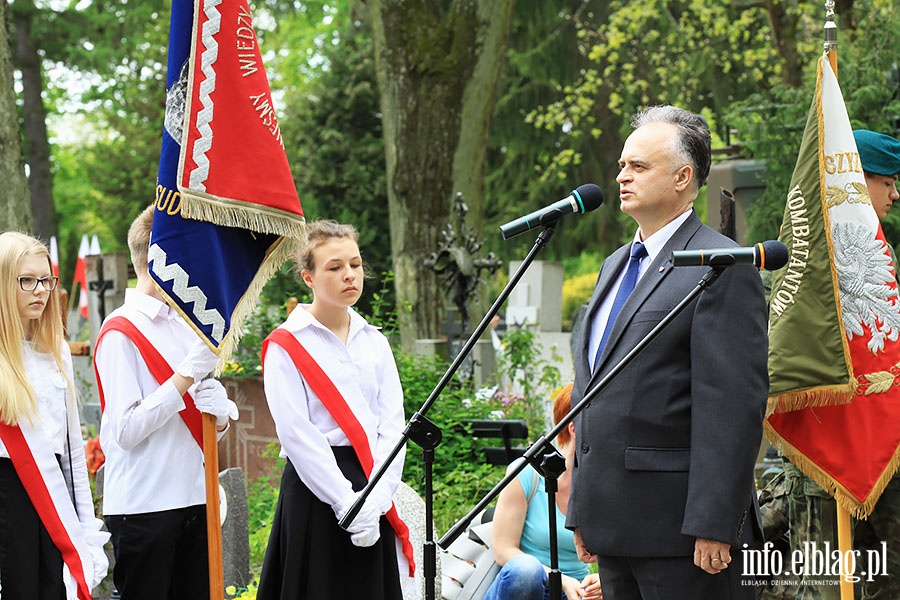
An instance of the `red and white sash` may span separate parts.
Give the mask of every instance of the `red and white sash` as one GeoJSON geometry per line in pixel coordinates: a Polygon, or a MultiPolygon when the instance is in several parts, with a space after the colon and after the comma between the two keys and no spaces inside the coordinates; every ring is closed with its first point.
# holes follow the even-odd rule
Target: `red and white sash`
{"type": "MultiPolygon", "coordinates": [[[[102,326],[94,346],[98,348],[105,334],[111,331],[117,331],[123,334],[134,343],[151,373],[160,385],[173,376],[174,370],[160,353],[132,322],[121,315],[108,319],[102,326]]],[[[202,422],[201,413],[196,407],[190,394],[186,392],[183,396],[185,407],[179,413],[198,445],[203,449],[202,422]]],[[[101,380],[97,368],[95,351],[94,368],[101,405],[101,410],[105,410],[105,398],[101,380]]]]}
{"type": "MultiPolygon", "coordinates": [[[[273,342],[282,347],[288,353],[298,370],[351,442],[367,478],[369,477],[374,466],[374,460],[365,431],[340,392],[315,360],[289,331],[280,328],[275,330],[263,341],[262,354],[263,365],[268,344],[273,342]]],[[[398,513],[396,507],[393,503],[386,516],[401,544],[403,556],[407,559],[409,570],[409,577],[414,577],[415,567],[412,546],[409,539],[409,529],[398,513]]]]}
{"type": "Polygon", "coordinates": [[[89,546],[74,507],[60,466],[44,431],[23,421],[17,427],[0,422],[0,439],[6,448],[16,472],[43,525],[47,530],[55,546],[60,550],[64,564],[63,575],[67,591],[74,589],[78,600],[91,600],[91,589],[85,577],[86,572],[93,576],[93,564],[89,550],[89,546]]]}

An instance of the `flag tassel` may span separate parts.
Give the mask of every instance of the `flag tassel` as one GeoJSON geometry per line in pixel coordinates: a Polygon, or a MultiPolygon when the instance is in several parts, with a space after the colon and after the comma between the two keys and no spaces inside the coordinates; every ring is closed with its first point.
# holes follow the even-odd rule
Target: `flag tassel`
{"type": "Polygon", "coordinates": [[[794,464],[833,497],[840,508],[858,519],[866,519],[871,514],[881,494],[887,486],[900,466],[900,448],[897,449],[886,467],[874,483],[872,490],[866,498],[861,500],[845,487],[839,483],[815,462],[801,452],[777,433],[768,420],[763,422],[766,437],[779,452],[794,464]]]}
{"type": "Polygon", "coordinates": [[[776,413],[800,410],[806,407],[816,407],[848,404],[852,402],[855,392],[855,386],[851,383],[844,385],[815,387],[778,394],[769,397],[766,416],[776,413]]]}
{"type": "MultiPolygon", "coordinates": [[[[219,349],[219,357],[230,357],[233,353],[244,332],[244,325],[246,318],[252,313],[256,306],[263,287],[285,261],[289,259],[301,241],[290,238],[281,238],[271,249],[268,257],[262,264],[248,287],[246,292],[236,306],[232,318],[232,327],[219,349]]],[[[225,364],[220,360],[218,372],[225,364]]]]}
{"type": "Polygon", "coordinates": [[[257,232],[299,239],[305,234],[305,220],[294,214],[258,205],[250,205],[245,202],[230,201],[219,198],[203,197],[183,192],[182,197],[181,211],[184,218],[204,221],[227,227],[246,229],[257,232]]]}
{"type": "MultiPolygon", "coordinates": [[[[213,348],[220,358],[216,371],[217,376],[222,372],[228,359],[235,351],[244,332],[244,322],[257,305],[263,288],[268,281],[277,271],[283,263],[289,259],[303,240],[288,238],[281,238],[271,246],[267,255],[232,312],[231,317],[231,326],[217,348],[213,348]]],[[[157,289],[166,299],[170,306],[176,310],[190,327],[203,339],[207,339],[207,334],[200,329],[190,313],[162,287],[157,284],[157,289]]]]}

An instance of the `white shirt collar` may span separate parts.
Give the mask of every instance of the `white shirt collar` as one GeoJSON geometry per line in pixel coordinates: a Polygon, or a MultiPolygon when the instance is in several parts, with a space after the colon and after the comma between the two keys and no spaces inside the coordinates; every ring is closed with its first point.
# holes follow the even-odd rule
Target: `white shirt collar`
{"type": "Polygon", "coordinates": [[[689,217],[693,211],[692,207],[668,223],[645,240],[640,240],[640,229],[635,233],[634,242],[642,242],[647,250],[649,260],[648,264],[653,262],[666,244],[674,234],[689,217]]]}
{"type": "MultiPolygon", "coordinates": [[[[290,314],[283,324],[284,328],[292,332],[297,332],[309,327],[314,327],[324,331],[329,331],[327,327],[320,323],[308,310],[309,304],[298,304],[290,314]]],[[[360,315],[352,308],[348,306],[347,310],[350,317],[350,327],[348,337],[348,342],[357,333],[366,327],[370,327],[377,330],[381,328],[371,325],[360,315]]]]}
{"type": "Polygon", "coordinates": [[[125,289],[125,296],[126,302],[136,310],[142,313],[151,319],[159,318],[172,319],[181,317],[176,311],[166,303],[132,288],[125,289]]]}

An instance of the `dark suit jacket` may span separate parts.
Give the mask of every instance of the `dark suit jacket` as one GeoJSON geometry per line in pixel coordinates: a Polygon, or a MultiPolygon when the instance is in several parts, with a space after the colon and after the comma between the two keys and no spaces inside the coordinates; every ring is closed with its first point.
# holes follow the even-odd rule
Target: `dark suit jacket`
{"type": "MultiPolygon", "coordinates": [[[[753,266],[735,266],[728,268],[599,393],[576,419],[576,460],[566,526],[580,529],[585,545],[594,553],[613,556],[691,556],[697,536],[738,545],[758,538],[754,470],[768,390],[767,353],[767,310],[760,276],[753,266]]],[[[649,267],[617,317],[596,372],[590,373],[587,345],[593,314],[628,259],[628,244],[604,260],[580,335],[572,400],[573,406],[676,305],[695,287],[709,267],[672,267],[672,250],[730,247],[736,243],[706,226],[692,212],[649,267]]]]}

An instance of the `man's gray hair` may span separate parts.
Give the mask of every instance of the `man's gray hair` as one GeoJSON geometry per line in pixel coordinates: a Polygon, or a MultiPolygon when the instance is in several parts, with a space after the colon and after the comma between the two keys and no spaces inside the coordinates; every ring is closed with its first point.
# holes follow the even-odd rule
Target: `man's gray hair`
{"type": "Polygon", "coordinates": [[[689,164],[693,167],[695,183],[698,189],[705,184],[710,171],[711,161],[711,135],[705,120],[699,115],[671,105],[661,105],[648,108],[634,115],[631,121],[632,128],[636,129],[647,124],[660,122],[675,125],[678,131],[673,151],[684,164],[689,164]]]}

